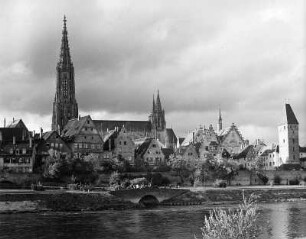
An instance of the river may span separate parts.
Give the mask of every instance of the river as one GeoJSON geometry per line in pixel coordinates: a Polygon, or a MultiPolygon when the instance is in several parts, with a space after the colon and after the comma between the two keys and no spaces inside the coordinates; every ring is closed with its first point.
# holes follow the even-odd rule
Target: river
{"type": "MultiPolygon", "coordinates": [[[[159,207],[152,209],[117,211],[111,211],[76,213],[31,213],[9,214],[0,214],[0,238],[8,238],[12,239],[23,238],[84,238],[88,239],[95,238],[123,238],[144,239],[157,238],[161,239],[166,238],[181,239],[194,238],[194,234],[200,238],[200,228],[203,222],[204,215],[208,213],[209,209],[202,205],[197,206],[173,207],[159,207]]],[[[266,204],[259,204],[260,215],[258,222],[263,229],[262,238],[282,239],[283,238],[306,238],[306,201],[266,204]]]]}

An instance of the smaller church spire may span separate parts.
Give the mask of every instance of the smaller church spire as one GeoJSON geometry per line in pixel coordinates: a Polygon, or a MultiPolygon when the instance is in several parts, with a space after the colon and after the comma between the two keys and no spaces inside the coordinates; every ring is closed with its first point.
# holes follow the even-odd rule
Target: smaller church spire
{"type": "Polygon", "coordinates": [[[155,112],[155,98],[153,93],[153,101],[152,112],[155,112]]]}
{"type": "Polygon", "coordinates": [[[222,120],[221,109],[219,106],[219,114],[218,125],[217,130],[220,131],[222,130],[222,120]]]}
{"type": "Polygon", "coordinates": [[[158,89],[157,95],[156,104],[156,108],[158,111],[162,111],[162,108],[159,94],[159,90],[158,89]]]}

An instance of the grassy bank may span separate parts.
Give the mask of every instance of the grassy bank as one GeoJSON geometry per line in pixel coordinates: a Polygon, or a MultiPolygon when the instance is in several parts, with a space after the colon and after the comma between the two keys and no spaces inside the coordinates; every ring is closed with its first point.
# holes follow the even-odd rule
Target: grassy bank
{"type": "MultiPolygon", "coordinates": [[[[54,191],[47,191],[39,192],[33,191],[11,192],[0,192],[0,213],[28,212],[51,211],[88,211],[111,210],[120,210],[138,208],[140,207],[138,205],[124,201],[120,198],[112,195],[108,192],[92,192],[88,193],[80,192],[72,192],[56,190],[54,191]]],[[[190,190],[185,193],[168,200],[162,202],[161,205],[170,206],[176,205],[178,206],[203,204],[209,206],[241,203],[242,198],[242,194],[244,191],[245,197],[255,193],[258,202],[276,202],[306,199],[306,187],[290,187],[286,188],[270,187],[263,187],[257,188],[237,188],[215,189],[199,188],[190,190]]]]}
{"type": "Polygon", "coordinates": [[[174,198],[167,200],[162,203],[164,205],[193,205],[204,204],[208,205],[231,204],[240,203],[242,199],[242,195],[244,191],[245,196],[249,196],[252,194],[256,194],[258,202],[276,202],[296,200],[306,200],[306,187],[283,188],[271,187],[262,187],[260,188],[243,188],[211,189],[193,190],[174,198]]]}
{"type": "Polygon", "coordinates": [[[97,193],[69,192],[63,192],[55,191],[53,192],[34,192],[10,193],[8,192],[0,194],[0,213],[9,213],[26,211],[27,212],[50,211],[88,211],[111,210],[120,210],[134,208],[135,206],[133,203],[126,202],[121,199],[111,195],[107,192],[97,193]]]}

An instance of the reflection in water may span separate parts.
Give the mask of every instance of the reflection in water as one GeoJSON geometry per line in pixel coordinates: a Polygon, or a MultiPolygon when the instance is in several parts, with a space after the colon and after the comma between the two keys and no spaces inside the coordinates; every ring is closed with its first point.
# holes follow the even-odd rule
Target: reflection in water
{"type": "MultiPolygon", "coordinates": [[[[200,235],[200,228],[203,223],[204,215],[208,213],[208,209],[202,206],[191,206],[187,207],[163,207],[147,210],[113,211],[107,211],[95,213],[64,213],[30,214],[22,214],[0,215],[0,238],[84,238],[88,239],[95,238],[173,238],[194,238],[194,234],[200,235]]],[[[260,212],[259,223],[263,230],[262,238],[287,238],[306,237],[306,231],[305,223],[306,219],[306,202],[299,202],[295,203],[286,203],[264,204],[260,205],[260,212]]]]}

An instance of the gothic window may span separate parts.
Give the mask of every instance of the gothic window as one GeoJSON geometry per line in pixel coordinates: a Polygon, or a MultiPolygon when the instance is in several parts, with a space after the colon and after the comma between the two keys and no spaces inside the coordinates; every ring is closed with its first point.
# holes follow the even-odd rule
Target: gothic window
{"type": "Polygon", "coordinates": [[[67,77],[65,76],[63,80],[63,95],[66,99],[68,95],[68,88],[67,77]]]}

